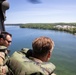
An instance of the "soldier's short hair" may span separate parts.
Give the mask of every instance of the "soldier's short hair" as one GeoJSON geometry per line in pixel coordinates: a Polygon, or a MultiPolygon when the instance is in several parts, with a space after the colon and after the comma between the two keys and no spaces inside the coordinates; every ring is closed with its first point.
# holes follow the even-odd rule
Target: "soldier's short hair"
{"type": "Polygon", "coordinates": [[[38,56],[39,54],[39,56],[42,55],[40,56],[47,54],[47,52],[51,51],[52,52],[54,45],[54,43],[52,39],[50,38],[41,36],[41,37],[35,39],[32,44],[34,54],[38,56]]]}
{"type": "Polygon", "coordinates": [[[6,38],[8,34],[11,38],[12,36],[13,35],[5,31],[2,31],[0,35],[0,38],[6,39],[6,38]]]}

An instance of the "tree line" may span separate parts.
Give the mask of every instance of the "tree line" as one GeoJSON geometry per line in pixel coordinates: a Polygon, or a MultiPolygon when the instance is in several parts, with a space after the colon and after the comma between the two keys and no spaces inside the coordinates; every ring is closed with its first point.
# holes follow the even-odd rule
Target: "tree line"
{"type": "Polygon", "coordinates": [[[27,24],[22,24],[21,23],[20,28],[27,28],[40,29],[51,30],[64,31],[71,33],[76,34],[76,23],[29,23],[27,24]],[[60,28],[56,27],[57,25],[64,26],[70,26],[70,28],[62,28],[64,27],[60,28]],[[75,27],[72,27],[73,26],[75,27]]]}

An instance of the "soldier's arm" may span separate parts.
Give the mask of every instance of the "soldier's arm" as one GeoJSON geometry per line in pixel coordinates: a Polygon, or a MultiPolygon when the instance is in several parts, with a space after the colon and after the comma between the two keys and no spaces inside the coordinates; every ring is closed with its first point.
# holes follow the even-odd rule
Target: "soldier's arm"
{"type": "Polygon", "coordinates": [[[4,66],[5,54],[2,52],[0,52],[0,75],[3,75],[7,73],[8,72],[8,68],[5,64],[4,66]]]}
{"type": "Polygon", "coordinates": [[[3,65],[3,60],[1,56],[0,59],[0,65],[3,65]]]}
{"type": "Polygon", "coordinates": [[[0,52],[0,66],[4,65],[3,64],[4,59],[5,61],[5,53],[4,52],[0,52]]]}

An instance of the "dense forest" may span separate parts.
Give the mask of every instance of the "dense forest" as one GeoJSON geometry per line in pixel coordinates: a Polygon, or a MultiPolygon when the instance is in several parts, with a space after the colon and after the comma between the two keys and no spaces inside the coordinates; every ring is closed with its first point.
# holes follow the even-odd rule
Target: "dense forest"
{"type": "Polygon", "coordinates": [[[20,27],[23,28],[27,28],[40,29],[51,30],[64,31],[71,33],[76,35],[76,23],[29,23],[27,24],[21,24],[20,27]]]}

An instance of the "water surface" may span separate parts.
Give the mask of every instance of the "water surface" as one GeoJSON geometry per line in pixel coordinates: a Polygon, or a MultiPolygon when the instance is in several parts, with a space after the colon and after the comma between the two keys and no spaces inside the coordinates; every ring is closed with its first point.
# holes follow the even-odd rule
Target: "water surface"
{"type": "Polygon", "coordinates": [[[30,48],[32,48],[32,41],[36,38],[41,36],[45,36],[49,37],[53,39],[55,43],[55,47],[50,61],[56,65],[56,71],[54,71],[58,74],[56,75],[76,75],[76,36],[73,35],[65,32],[56,31],[48,30],[31,29],[25,28],[20,28],[17,26],[6,26],[6,31],[10,32],[13,36],[13,39],[12,44],[9,48],[11,49],[11,53],[9,54],[11,54],[15,51],[21,50],[20,49],[25,47],[30,48]]]}

